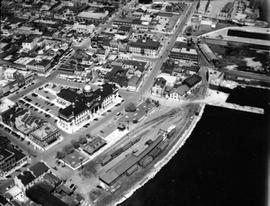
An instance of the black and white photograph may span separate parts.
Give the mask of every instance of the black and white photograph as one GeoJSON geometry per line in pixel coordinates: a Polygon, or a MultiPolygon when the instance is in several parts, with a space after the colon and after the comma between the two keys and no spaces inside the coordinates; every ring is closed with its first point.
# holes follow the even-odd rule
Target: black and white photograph
{"type": "Polygon", "coordinates": [[[0,0],[0,206],[270,206],[270,0],[0,0]]]}

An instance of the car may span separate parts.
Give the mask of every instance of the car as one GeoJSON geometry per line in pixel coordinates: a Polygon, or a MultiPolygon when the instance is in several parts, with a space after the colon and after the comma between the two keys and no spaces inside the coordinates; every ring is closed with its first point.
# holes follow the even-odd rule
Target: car
{"type": "Polygon", "coordinates": [[[79,187],[75,185],[74,186],[72,189],[74,191],[79,187]]]}
{"type": "Polygon", "coordinates": [[[98,118],[95,118],[94,121],[98,121],[98,118]]]}
{"type": "Polygon", "coordinates": [[[121,112],[117,112],[119,113],[116,113],[116,117],[117,116],[121,115],[121,112]]]}

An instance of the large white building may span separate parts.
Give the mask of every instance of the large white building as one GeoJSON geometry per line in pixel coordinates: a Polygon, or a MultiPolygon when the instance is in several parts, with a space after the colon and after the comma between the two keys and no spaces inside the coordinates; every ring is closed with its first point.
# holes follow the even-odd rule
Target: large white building
{"type": "Polygon", "coordinates": [[[62,89],[57,95],[61,98],[71,103],[70,105],[65,108],[59,110],[58,118],[59,118],[57,123],[58,127],[68,133],[74,133],[86,124],[90,122],[101,114],[121,101],[118,92],[118,88],[113,84],[109,84],[107,83],[103,85],[98,89],[94,90],[93,91],[90,85],[86,85],[83,90],[83,92],[78,91],[70,89],[62,89]]]}
{"type": "Polygon", "coordinates": [[[149,56],[157,56],[159,52],[160,48],[160,42],[151,40],[152,39],[140,39],[135,42],[134,41],[130,41],[128,44],[129,48],[129,51],[135,54],[137,54],[149,56]]]}

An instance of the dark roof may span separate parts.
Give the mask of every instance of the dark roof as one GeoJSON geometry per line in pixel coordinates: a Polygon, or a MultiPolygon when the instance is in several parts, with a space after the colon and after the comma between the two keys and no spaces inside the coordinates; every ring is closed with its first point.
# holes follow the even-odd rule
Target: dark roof
{"type": "Polygon", "coordinates": [[[128,32],[131,30],[131,26],[129,26],[121,25],[118,30],[128,32]]]}
{"type": "Polygon", "coordinates": [[[9,202],[5,199],[5,196],[4,198],[1,194],[0,197],[0,204],[6,205],[5,204],[7,203],[9,202]]]}
{"type": "Polygon", "coordinates": [[[186,78],[183,82],[183,84],[186,84],[190,89],[192,87],[201,81],[202,78],[199,76],[195,74],[190,77],[186,78]]]}
{"type": "Polygon", "coordinates": [[[138,18],[137,19],[133,19],[132,22],[132,24],[136,24],[141,25],[142,21],[138,18]]]}
{"type": "Polygon", "coordinates": [[[159,86],[162,88],[165,86],[166,82],[166,80],[162,77],[160,77],[156,79],[154,83],[154,86],[158,85],[159,86]]]}
{"type": "Polygon", "coordinates": [[[70,89],[70,88],[68,89],[61,89],[61,91],[56,95],[59,97],[65,100],[70,102],[74,102],[76,98],[76,90],[70,89]]]}
{"type": "Polygon", "coordinates": [[[159,48],[160,44],[160,42],[156,41],[151,40],[153,39],[139,39],[135,42],[131,41],[128,43],[129,46],[134,47],[138,47],[144,49],[150,49],[157,50],[159,48]]]}
{"type": "Polygon", "coordinates": [[[54,186],[56,186],[60,184],[62,182],[61,179],[60,179],[51,173],[46,173],[43,178],[44,178],[44,180],[48,182],[50,184],[54,186]]]}
{"type": "Polygon", "coordinates": [[[28,190],[26,192],[27,197],[28,197],[32,200],[36,202],[45,206],[67,206],[67,204],[63,202],[63,201],[51,194],[39,185],[35,185],[28,190]]]}
{"type": "Polygon", "coordinates": [[[49,169],[49,167],[43,162],[39,162],[29,168],[33,173],[35,176],[36,177],[38,177],[42,175],[48,171],[49,169]]]}
{"type": "Polygon", "coordinates": [[[87,109],[93,109],[103,102],[103,100],[110,95],[116,90],[116,86],[114,84],[110,84],[106,83],[100,88],[94,91],[91,91],[88,95],[81,93],[81,94],[74,92],[72,93],[74,97],[73,104],[72,104],[65,108],[59,110],[59,115],[66,118],[71,118],[69,117],[75,116],[79,114],[87,109]]]}
{"type": "Polygon", "coordinates": [[[186,85],[184,84],[179,86],[175,89],[175,93],[176,92],[181,96],[182,96],[188,92],[189,91],[189,87],[186,85]]]}
{"type": "Polygon", "coordinates": [[[128,70],[124,69],[120,66],[116,66],[114,65],[112,70],[106,74],[105,78],[111,82],[113,82],[121,86],[121,87],[124,86],[128,86],[128,79],[126,75],[126,74],[128,70]]]}
{"type": "Polygon", "coordinates": [[[25,171],[21,174],[20,174],[17,176],[21,181],[24,186],[28,185],[30,183],[35,180],[35,178],[31,172],[29,171],[25,171]]]}
{"type": "Polygon", "coordinates": [[[0,148],[0,162],[6,160],[4,159],[9,158],[13,156],[14,156],[14,154],[8,150],[4,148],[0,148]]]}

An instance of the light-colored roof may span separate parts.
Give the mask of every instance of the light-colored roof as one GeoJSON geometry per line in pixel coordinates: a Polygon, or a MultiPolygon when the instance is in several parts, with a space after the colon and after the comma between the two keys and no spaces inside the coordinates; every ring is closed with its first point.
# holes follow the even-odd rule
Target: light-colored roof
{"type": "Polygon", "coordinates": [[[177,77],[176,76],[172,76],[166,73],[162,73],[157,76],[160,77],[161,77],[165,79],[166,81],[166,85],[172,85],[170,86],[174,85],[177,79],[177,77]]]}
{"type": "Polygon", "coordinates": [[[43,124],[42,126],[31,133],[31,135],[38,139],[42,141],[42,140],[46,139],[46,137],[57,130],[58,129],[51,124],[49,123],[46,124],[43,124]]]}
{"type": "Polygon", "coordinates": [[[108,12],[101,13],[97,12],[94,12],[90,10],[91,11],[84,11],[78,14],[78,17],[86,18],[101,19],[105,18],[108,14],[108,12]]]}

